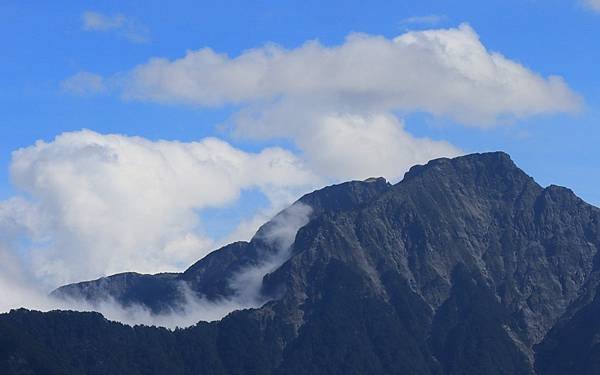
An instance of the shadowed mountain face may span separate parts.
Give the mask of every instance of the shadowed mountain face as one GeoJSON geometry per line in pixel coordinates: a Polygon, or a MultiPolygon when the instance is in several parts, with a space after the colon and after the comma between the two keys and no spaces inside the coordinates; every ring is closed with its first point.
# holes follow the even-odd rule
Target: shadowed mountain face
{"type": "Polygon", "coordinates": [[[54,295],[83,297],[91,301],[109,296],[125,304],[142,304],[157,312],[178,305],[184,289],[210,301],[230,297],[240,292],[232,281],[244,271],[278,255],[278,261],[261,276],[258,293],[264,306],[233,312],[221,320],[175,331],[149,327],[130,327],[107,321],[98,313],[13,311],[0,317],[0,367],[11,373],[78,373],[273,374],[597,374],[600,370],[600,348],[597,338],[600,333],[600,266],[597,254],[600,247],[600,210],[580,200],[569,189],[553,186],[544,189],[522,171],[502,152],[435,160],[413,168],[393,187],[380,178],[331,186],[304,196],[298,202],[311,208],[306,220],[298,222],[288,243],[275,235],[279,220],[292,213],[284,211],[262,227],[251,241],[231,244],[208,255],[181,274],[142,275],[124,274],[59,288],[54,295]]]}

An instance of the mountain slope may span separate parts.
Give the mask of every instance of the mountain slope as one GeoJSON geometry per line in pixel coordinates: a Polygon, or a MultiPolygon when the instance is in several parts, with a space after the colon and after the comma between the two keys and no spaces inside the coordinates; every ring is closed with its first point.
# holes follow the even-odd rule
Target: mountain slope
{"type": "MultiPolygon", "coordinates": [[[[222,320],[172,332],[157,328],[125,326],[104,320],[100,315],[66,312],[39,313],[20,310],[0,316],[0,365],[16,373],[38,372],[44,366],[63,366],[59,373],[138,373],[307,374],[519,374],[592,373],[600,359],[596,343],[599,280],[600,210],[580,200],[568,189],[552,186],[543,188],[521,170],[502,152],[435,160],[412,168],[401,182],[391,187],[382,180],[348,183],[319,190],[299,200],[313,210],[286,248],[285,258],[263,277],[259,293],[267,302],[262,307],[234,312],[222,320]],[[565,350],[566,343],[579,345],[577,350],[565,350]]],[[[277,219],[263,226],[251,242],[232,244],[205,257],[182,274],[150,277],[157,284],[183,282],[199,295],[217,298],[234,293],[228,280],[245,265],[260,263],[260,258],[281,249],[266,235],[277,219]]],[[[97,290],[112,290],[152,306],[171,300],[172,289],[162,288],[149,299],[136,295],[134,286],[147,284],[138,276],[123,288],[114,280],[96,282],[97,290]]],[[[93,284],[80,284],[69,288],[84,290],[93,284]]]]}
{"type": "MultiPolygon", "coordinates": [[[[282,212],[261,227],[250,242],[236,242],[223,247],[211,253],[194,264],[181,274],[173,273],[168,274],[144,275],[129,272],[105,277],[95,280],[66,285],[59,288],[52,292],[53,297],[64,298],[82,299],[93,304],[110,298],[126,306],[141,305],[156,313],[177,309],[178,305],[184,303],[186,291],[190,290],[200,297],[213,301],[230,297],[236,293],[231,284],[232,278],[248,268],[257,266],[267,258],[290,246],[301,223],[295,224],[290,233],[277,233],[283,224],[289,225],[287,216],[293,216],[293,206],[282,212]]],[[[304,196],[295,203],[310,207],[307,220],[313,220],[324,214],[330,214],[355,209],[389,189],[391,185],[383,178],[364,181],[353,181],[327,187],[304,196]]]]}

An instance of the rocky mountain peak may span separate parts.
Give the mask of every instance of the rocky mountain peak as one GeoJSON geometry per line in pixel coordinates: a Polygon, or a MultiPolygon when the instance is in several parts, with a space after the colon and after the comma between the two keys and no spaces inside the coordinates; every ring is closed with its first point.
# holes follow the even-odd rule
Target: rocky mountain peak
{"type": "MultiPolygon", "coordinates": [[[[403,180],[392,186],[383,177],[342,183],[307,194],[262,226],[250,242],[236,242],[213,252],[182,273],[159,276],[130,274],[60,288],[62,293],[84,293],[92,298],[97,290],[111,291],[125,303],[143,303],[158,312],[176,300],[179,282],[209,301],[228,299],[240,293],[238,280],[255,287],[258,304],[249,309],[233,312],[221,320],[170,333],[140,327],[130,330],[87,315],[53,313],[46,315],[20,311],[0,317],[0,332],[14,342],[27,335],[22,345],[3,351],[0,338],[0,362],[27,364],[28,358],[71,357],[70,346],[84,345],[106,365],[110,352],[101,352],[106,343],[134,345],[144,351],[163,347],[145,341],[169,342],[169,349],[153,357],[155,366],[182,365],[175,373],[266,374],[301,374],[305,373],[362,374],[595,374],[600,372],[598,350],[600,291],[600,210],[579,199],[571,190],[556,186],[542,187],[515,165],[506,153],[494,152],[439,159],[409,169],[403,180]],[[68,330],[69,322],[112,334],[105,336],[86,336],[81,344],[81,330],[68,330]],[[252,278],[238,279],[250,269],[252,278]]],[[[135,372],[148,363],[119,363],[109,368],[114,372],[135,372]]],[[[75,373],[87,365],[71,359],[75,373]]]]}

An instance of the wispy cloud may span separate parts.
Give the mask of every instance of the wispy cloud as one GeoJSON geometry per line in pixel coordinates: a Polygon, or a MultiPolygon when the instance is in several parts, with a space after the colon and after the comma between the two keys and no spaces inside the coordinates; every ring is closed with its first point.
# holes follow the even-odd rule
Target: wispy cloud
{"type": "Polygon", "coordinates": [[[67,78],[61,82],[60,86],[63,91],[74,94],[83,96],[97,94],[104,92],[106,90],[106,86],[103,77],[97,74],[81,71],[72,76],[67,78]]]}
{"type": "Polygon", "coordinates": [[[107,31],[121,28],[125,25],[126,19],[124,15],[120,14],[115,15],[111,16],[107,16],[97,12],[85,11],[82,17],[84,30],[89,31],[107,31]]]}
{"type": "MultiPolygon", "coordinates": [[[[180,299],[168,309],[158,314],[141,305],[136,304],[124,306],[109,295],[97,300],[89,301],[76,295],[59,297],[48,295],[39,279],[36,279],[31,270],[10,249],[0,246],[0,293],[3,297],[0,301],[0,312],[5,312],[13,308],[22,307],[45,311],[56,309],[65,309],[83,311],[93,310],[101,313],[108,319],[133,325],[138,324],[157,325],[169,328],[186,327],[201,321],[211,321],[220,319],[235,310],[258,307],[269,300],[261,292],[263,278],[283,264],[291,255],[291,246],[298,230],[308,222],[312,209],[308,206],[298,202],[274,216],[267,228],[261,232],[261,240],[270,245],[275,253],[266,252],[257,259],[258,263],[243,269],[233,275],[229,281],[231,288],[234,292],[231,296],[213,301],[197,294],[182,280],[179,285],[180,299]]],[[[8,215],[15,207],[0,204],[0,223],[6,224],[5,219],[10,219],[8,215]]],[[[13,234],[0,231],[0,235],[15,236],[13,234]]],[[[78,266],[75,262],[70,266],[78,266]]]]}
{"type": "Polygon", "coordinates": [[[600,12],[600,0],[583,0],[584,5],[590,9],[591,9],[597,12],[600,12]]]}
{"type": "Polygon", "coordinates": [[[136,43],[145,43],[149,41],[149,32],[147,28],[138,22],[121,14],[107,15],[97,12],[87,11],[82,14],[82,27],[85,31],[108,32],[114,32],[124,37],[130,41],[136,43]]]}
{"type": "Polygon", "coordinates": [[[400,21],[400,24],[406,26],[411,25],[434,26],[439,24],[447,20],[447,16],[443,15],[429,14],[431,15],[419,16],[415,16],[406,18],[400,21]]]}

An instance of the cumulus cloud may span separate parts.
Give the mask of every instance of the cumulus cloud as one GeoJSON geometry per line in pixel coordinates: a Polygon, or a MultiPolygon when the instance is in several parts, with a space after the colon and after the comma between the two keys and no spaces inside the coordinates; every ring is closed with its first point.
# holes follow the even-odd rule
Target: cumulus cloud
{"type": "Polygon", "coordinates": [[[235,201],[243,189],[259,189],[268,197],[275,208],[283,205],[282,199],[314,186],[318,180],[295,155],[280,148],[268,148],[256,153],[244,152],[215,137],[189,143],[162,141],[153,142],[142,138],[117,135],[102,135],[88,130],[62,134],[50,143],[40,141],[32,146],[14,152],[11,173],[13,183],[30,197],[0,203],[0,218],[11,232],[25,231],[33,243],[28,258],[37,276],[54,284],[94,278],[102,275],[124,271],[155,272],[182,268],[200,258],[216,245],[213,238],[203,232],[197,213],[202,209],[227,205],[235,201]]]}
{"type": "MultiPolygon", "coordinates": [[[[186,103],[193,106],[216,107],[233,104],[240,110],[231,116],[228,124],[236,136],[263,139],[289,139],[299,148],[312,169],[335,180],[381,175],[393,180],[397,180],[410,165],[437,157],[461,154],[460,150],[446,142],[414,137],[405,130],[397,114],[422,112],[471,126],[484,128],[512,122],[529,116],[577,112],[582,105],[580,97],[558,76],[544,77],[519,63],[486,48],[475,31],[467,23],[455,28],[407,32],[393,39],[363,34],[352,34],[340,45],[327,47],[314,40],[292,50],[271,44],[248,50],[234,57],[218,53],[209,48],[188,52],[184,57],[174,60],[155,58],[121,76],[119,86],[125,98],[162,103],[186,103]]],[[[406,22],[435,21],[431,18],[420,20],[415,18],[406,22]]]]}
{"type": "Polygon", "coordinates": [[[271,136],[294,139],[302,152],[307,164],[318,174],[337,181],[352,179],[363,179],[375,176],[383,176],[392,181],[398,181],[412,165],[419,164],[438,157],[450,157],[462,154],[461,150],[447,142],[415,137],[406,131],[402,122],[389,113],[351,113],[328,112],[325,108],[307,107],[301,113],[297,113],[297,103],[284,103],[255,111],[242,111],[235,119],[238,134],[247,137],[267,138],[271,136]],[[287,125],[276,126],[283,123],[287,125]]]}
{"type": "Polygon", "coordinates": [[[87,11],[81,15],[83,30],[87,31],[106,32],[113,31],[126,38],[130,41],[136,43],[144,43],[148,41],[148,32],[147,28],[137,22],[121,14],[107,15],[97,12],[87,11]]]}
{"type": "Polygon", "coordinates": [[[422,111],[473,125],[485,126],[507,119],[542,114],[577,111],[580,106],[580,98],[557,76],[543,77],[520,64],[497,53],[488,51],[470,26],[464,24],[457,28],[408,32],[393,39],[362,34],[351,34],[341,46],[325,47],[315,40],[290,51],[272,44],[249,50],[234,58],[216,52],[209,48],[188,52],[185,57],[173,61],[157,58],[135,68],[126,80],[124,95],[129,98],[162,102],[181,102],[204,106],[218,106],[230,103],[247,104],[283,97],[304,102],[323,103],[338,109],[392,111],[390,110],[422,111]]]}
{"type": "Polygon", "coordinates": [[[60,85],[63,91],[78,95],[83,95],[83,96],[101,93],[106,90],[106,86],[104,82],[104,78],[97,74],[83,71],[75,74],[74,75],[63,80],[60,85]]]}
{"type": "MultiPolygon", "coordinates": [[[[519,63],[485,48],[475,31],[467,23],[455,28],[406,32],[393,39],[365,34],[351,34],[343,44],[327,47],[316,41],[310,41],[295,49],[287,49],[271,44],[248,50],[233,58],[206,48],[189,52],[180,59],[155,58],[111,79],[124,98],[162,103],[186,103],[193,106],[212,107],[235,105],[239,110],[232,115],[228,125],[235,135],[255,139],[289,139],[296,145],[311,168],[331,181],[380,175],[395,181],[411,164],[424,162],[434,157],[458,155],[461,151],[447,142],[417,138],[407,132],[398,116],[403,113],[422,112],[478,127],[491,127],[529,116],[577,112],[583,103],[559,76],[544,77],[519,63]]],[[[405,22],[434,21],[434,16],[423,19],[411,19],[405,22]]]]}

